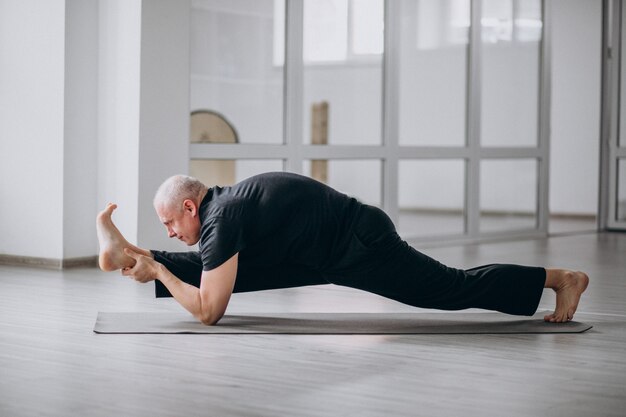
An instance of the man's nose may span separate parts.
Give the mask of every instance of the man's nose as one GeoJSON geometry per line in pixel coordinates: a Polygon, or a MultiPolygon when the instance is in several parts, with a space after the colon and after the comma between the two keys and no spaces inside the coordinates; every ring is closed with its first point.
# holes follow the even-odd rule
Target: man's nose
{"type": "Polygon", "coordinates": [[[172,229],[168,229],[168,234],[169,238],[172,238],[176,236],[176,234],[172,229]]]}

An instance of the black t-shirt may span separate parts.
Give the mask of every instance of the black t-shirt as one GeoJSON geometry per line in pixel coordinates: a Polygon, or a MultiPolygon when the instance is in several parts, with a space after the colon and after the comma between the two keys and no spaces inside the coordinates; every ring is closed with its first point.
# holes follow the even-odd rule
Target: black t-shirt
{"type": "Polygon", "coordinates": [[[307,266],[320,271],[332,263],[334,258],[343,251],[361,204],[354,199],[310,178],[290,173],[277,172],[258,175],[245,180],[231,187],[216,187],[209,189],[200,206],[201,230],[199,245],[204,270],[208,271],[220,265],[239,251],[239,262],[254,266],[266,267],[284,264],[307,266]]]}

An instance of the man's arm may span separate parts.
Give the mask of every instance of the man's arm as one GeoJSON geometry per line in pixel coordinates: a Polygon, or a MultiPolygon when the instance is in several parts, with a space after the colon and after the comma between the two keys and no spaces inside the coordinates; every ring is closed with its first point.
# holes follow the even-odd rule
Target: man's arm
{"type": "Polygon", "coordinates": [[[132,276],[136,281],[145,282],[157,279],[163,283],[177,301],[195,317],[204,324],[212,325],[218,322],[225,312],[234,287],[238,263],[238,253],[233,256],[221,265],[209,271],[202,271],[200,289],[184,282],[171,273],[166,267],[150,258],[126,249],[127,254],[137,260],[135,267],[121,271],[123,275],[132,276]]]}

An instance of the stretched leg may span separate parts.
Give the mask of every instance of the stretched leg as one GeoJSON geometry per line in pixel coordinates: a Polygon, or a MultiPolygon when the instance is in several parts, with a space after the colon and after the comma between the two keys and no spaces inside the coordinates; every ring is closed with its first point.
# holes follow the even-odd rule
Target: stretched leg
{"type": "MultiPolygon", "coordinates": [[[[154,259],[165,266],[170,272],[183,281],[199,288],[200,284],[202,271],[202,264],[201,257],[199,252],[176,252],[156,251],[152,250],[151,254],[154,259]]],[[[157,298],[166,297],[172,297],[171,293],[167,289],[159,280],[155,280],[155,295],[157,298]]]]}
{"type": "MultiPolygon", "coordinates": [[[[448,267],[418,251],[404,243],[403,247],[396,250],[396,254],[379,264],[370,264],[365,271],[338,275],[332,282],[372,292],[412,306],[444,310],[458,310],[470,308],[479,308],[517,315],[531,315],[535,313],[541,297],[546,275],[545,269],[541,268],[507,264],[491,264],[467,270],[462,270],[448,267]]],[[[376,258],[381,255],[374,253],[370,254],[370,258],[376,258]]]]}
{"type": "Polygon", "coordinates": [[[547,269],[547,274],[545,287],[553,289],[556,293],[556,307],[554,312],[544,317],[544,321],[555,322],[564,322],[572,320],[582,294],[587,288],[589,281],[588,275],[580,271],[576,272],[562,269],[547,269]]]}
{"type": "Polygon", "coordinates": [[[117,207],[117,205],[109,203],[105,209],[98,214],[96,221],[96,229],[100,248],[99,257],[99,266],[104,271],[111,271],[134,266],[135,260],[124,253],[124,248],[129,248],[138,253],[150,256],[149,251],[137,247],[129,243],[123,236],[114,224],[111,217],[113,212],[117,207]]]}
{"type": "Polygon", "coordinates": [[[545,268],[498,264],[488,265],[464,271],[446,266],[411,247],[399,237],[387,216],[379,209],[366,207],[358,217],[351,241],[346,250],[346,254],[338,264],[340,269],[329,271],[329,282],[369,291],[417,307],[453,310],[480,308],[518,315],[534,315],[540,300],[546,280],[545,268]]]}

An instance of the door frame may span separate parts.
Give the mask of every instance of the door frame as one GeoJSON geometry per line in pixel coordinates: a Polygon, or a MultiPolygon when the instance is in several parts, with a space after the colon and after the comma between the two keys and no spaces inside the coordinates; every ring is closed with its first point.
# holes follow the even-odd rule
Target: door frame
{"type": "Polygon", "coordinates": [[[602,82],[600,167],[599,208],[598,226],[600,230],[626,230],[626,220],[617,220],[618,188],[618,160],[626,157],[626,147],[619,146],[620,126],[620,80],[622,43],[621,38],[622,30],[623,0],[603,0],[603,29],[602,52],[602,82]]]}

